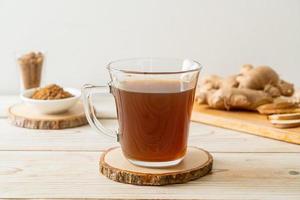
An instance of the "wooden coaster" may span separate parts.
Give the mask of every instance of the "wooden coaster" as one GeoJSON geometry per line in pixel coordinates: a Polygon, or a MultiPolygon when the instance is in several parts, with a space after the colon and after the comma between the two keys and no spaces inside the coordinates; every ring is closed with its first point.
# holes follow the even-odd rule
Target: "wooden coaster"
{"type": "Polygon", "coordinates": [[[78,103],[74,106],[68,111],[64,113],[58,114],[43,114],[33,109],[29,106],[23,103],[13,105],[8,108],[8,114],[11,121],[14,125],[21,127],[35,129],[60,129],[76,127],[81,126],[87,124],[87,121],[84,112],[83,108],[82,103],[78,103]]]}
{"type": "Polygon", "coordinates": [[[206,151],[202,149],[195,147],[188,147],[187,153],[183,161],[179,164],[175,166],[166,168],[146,168],[137,166],[130,163],[123,155],[122,151],[120,147],[116,147],[109,149],[103,153],[100,159],[100,173],[101,173],[110,179],[118,182],[137,185],[163,185],[179,183],[184,183],[201,177],[207,174],[211,171],[213,162],[212,156],[206,151]]]}

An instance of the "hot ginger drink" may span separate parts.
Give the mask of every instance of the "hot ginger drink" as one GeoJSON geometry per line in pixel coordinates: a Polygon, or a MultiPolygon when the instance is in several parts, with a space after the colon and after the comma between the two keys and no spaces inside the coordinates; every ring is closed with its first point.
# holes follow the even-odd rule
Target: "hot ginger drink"
{"type": "Polygon", "coordinates": [[[149,79],[145,80],[123,81],[119,85],[112,88],[113,93],[116,102],[119,121],[120,142],[122,147],[123,152],[128,159],[135,160],[153,162],[161,162],[177,160],[183,157],[186,153],[189,124],[194,98],[195,88],[191,87],[186,82],[177,80],[158,80],[149,79]]]}

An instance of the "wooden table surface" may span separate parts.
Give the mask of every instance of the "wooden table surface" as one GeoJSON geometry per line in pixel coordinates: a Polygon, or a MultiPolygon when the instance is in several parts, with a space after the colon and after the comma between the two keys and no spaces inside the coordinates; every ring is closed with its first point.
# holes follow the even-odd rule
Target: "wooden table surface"
{"type": "MultiPolygon", "coordinates": [[[[114,182],[99,174],[98,169],[98,160],[104,149],[118,144],[93,131],[89,126],[55,131],[25,129],[12,126],[9,122],[5,113],[5,107],[19,100],[14,96],[0,96],[0,199],[7,198],[51,198],[88,198],[111,199],[227,199],[300,199],[300,146],[237,132],[191,122],[189,144],[201,147],[211,152],[214,158],[214,164],[212,173],[198,180],[183,184],[156,187],[128,185],[114,182]]],[[[113,128],[117,126],[116,119],[101,119],[106,126],[113,128]]]]}

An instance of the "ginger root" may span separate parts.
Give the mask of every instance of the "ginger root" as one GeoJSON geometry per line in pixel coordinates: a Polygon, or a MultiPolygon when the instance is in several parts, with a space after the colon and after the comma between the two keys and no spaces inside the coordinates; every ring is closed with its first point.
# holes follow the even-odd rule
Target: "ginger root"
{"type": "Polygon", "coordinates": [[[262,105],[273,102],[273,98],[268,94],[262,91],[255,90],[244,88],[243,89],[237,88],[232,88],[226,87],[228,88],[221,88],[212,94],[208,96],[207,101],[208,105],[212,108],[220,109],[225,110],[239,109],[250,110],[254,110],[261,105],[262,105]]]}
{"type": "Polygon", "coordinates": [[[202,79],[200,79],[200,83],[198,83],[202,86],[198,89],[196,97],[196,102],[200,103],[198,104],[207,103],[207,98],[209,95],[210,94],[217,90],[221,88],[230,88],[237,87],[238,85],[238,83],[236,79],[237,77],[237,75],[233,75],[225,78],[222,78],[216,75],[208,75],[210,76],[206,76],[202,79]]]}
{"type": "Polygon", "coordinates": [[[274,98],[282,96],[286,96],[289,97],[293,95],[294,91],[294,87],[291,83],[281,80],[277,72],[268,66],[253,67],[252,65],[248,64],[242,67],[239,74],[230,76],[225,78],[214,75],[207,76],[200,80],[196,96],[196,102],[200,104],[208,104],[212,108],[229,110],[232,109],[255,110],[262,105],[272,103],[274,98]]]}
{"type": "Polygon", "coordinates": [[[249,69],[247,65],[245,66],[245,64],[242,68],[241,72],[242,72],[240,76],[237,77],[237,81],[239,82],[239,88],[246,88],[258,90],[262,90],[264,89],[266,85],[277,85],[279,81],[279,77],[277,73],[271,68],[267,66],[262,66],[254,68],[249,69]],[[247,66],[247,70],[242,70],[247,66]]]}
{"type": "Polygon", "coordinates": [[[290,83],[283,80],[280,80],[278,84],[278,87],[280,91],[283,96],[287,96],[289,97],[293,95],[295,91],[294,86],[294,85],[290,83]]]}
{"type": "Polygon", "coordinates": [[[257,90],[263,90],[267,93],[268,93],[273,97],[285,96],[289,96],[293,95],[294,90],[293,88],[293,84],[287,82],[280,79],[279,76],[275,70],[268,66],[250,67],[249,69],[249,65],[244,65],[242,68],[241,73],[237,78],[238,83],[239,81],[239,88],[247,88],[257,90]]]}

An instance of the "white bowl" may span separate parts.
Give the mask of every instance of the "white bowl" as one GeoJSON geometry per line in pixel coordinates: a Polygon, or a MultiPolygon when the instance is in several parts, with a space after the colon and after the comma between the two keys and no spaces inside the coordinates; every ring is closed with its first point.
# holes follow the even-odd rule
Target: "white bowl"
{"type": "Polygon", "coordinates": [[[40,88],[32,88],[34,89],[29,89],[22,92],[20,96],[24,103],[28,105],[41,113],[46,114],[55,114],[64,112],[68,110],[77,103],[81,96],[81,91],[77,89],[73,88],[64,88],[65,91],[67,91],[73,95],[73,97],[66,98],[62,99],[48,100],[41,100],[33,99],[31,98],[35,91],[39,89],[40,88]]]}

